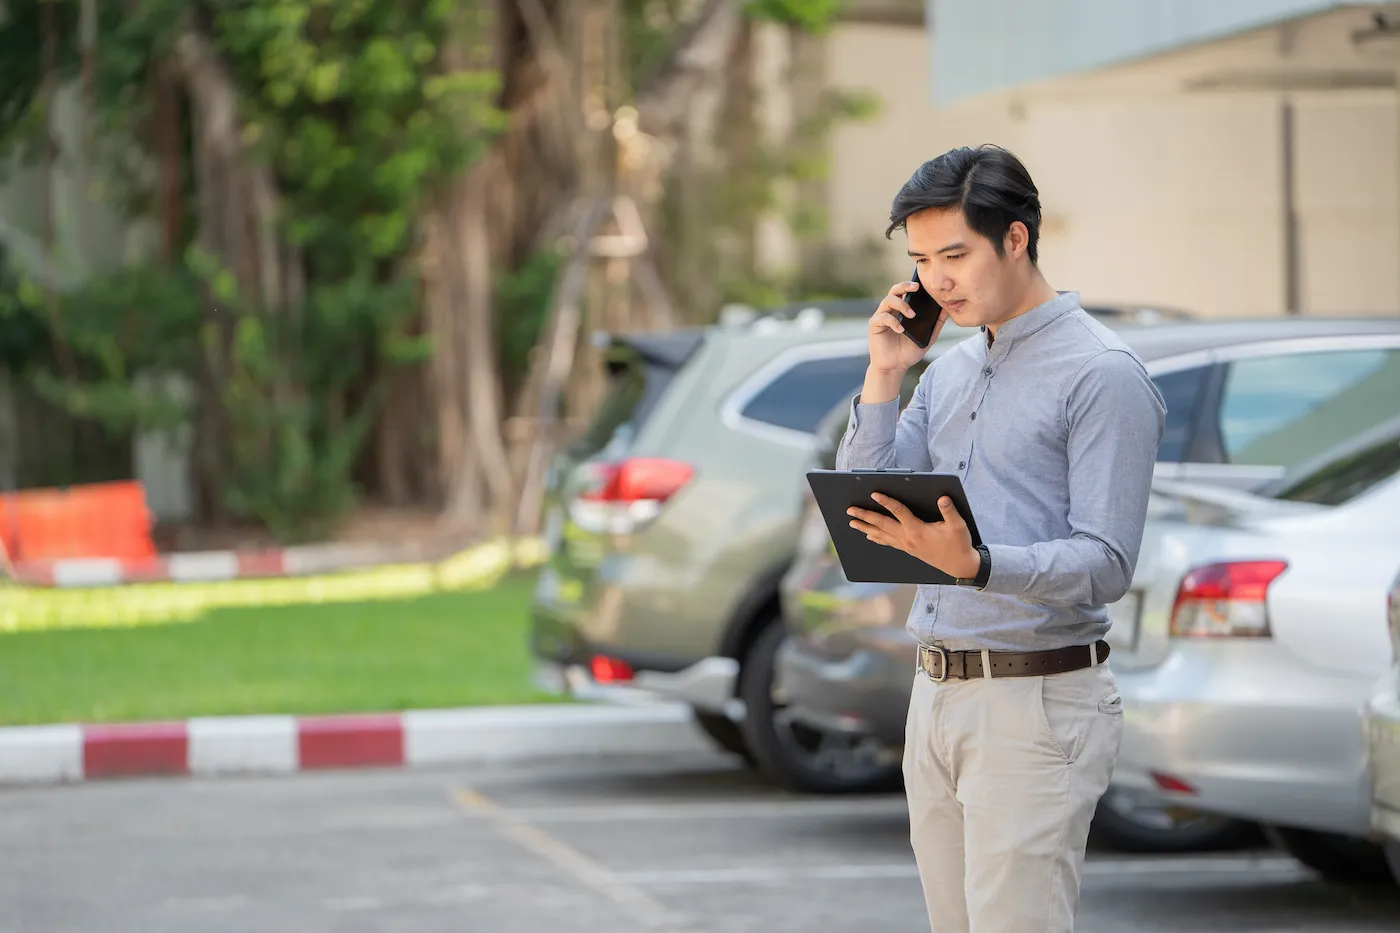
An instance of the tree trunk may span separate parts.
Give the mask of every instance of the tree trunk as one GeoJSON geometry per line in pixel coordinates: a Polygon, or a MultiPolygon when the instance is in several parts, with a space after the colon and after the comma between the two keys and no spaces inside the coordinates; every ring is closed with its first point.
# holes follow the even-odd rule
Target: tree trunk
{"type": "Polygon", "coordinates": [[[659,73],[655,81],[638,96],[638,108],[641,128],[651,135],[670,140],[682,135],[697,93],[707,85],[712,84],[728,65],[744,19],[740,0],[705,0],[704,6],[678,38],[665,66],[659,73]]]}
{"type": "MultiPolygon", "coordinates": [[[[188,27],[175,39],[168,73],[180,79],[189,98],[194,139],[193,153],[199,222],[195,242],[235,277],[239,299],[247,310],[286,313],[300,303],[304,279],[299,254],[281,241],[277,228],[279,206],[276,185],[269,167],[248,156],[244,148],[237,89],[214,48],[200,32],[188,27]]],[[[197,482],[203,507],[216,525],[229,517],[222,496],[228,469],[242,457],[275,457],[276,438],[270,434],[239,439],[251,443],[249,451],[236,452],[230,443],[234,433],[223,396],[234,366],[230,351],[238,313],[206,293],[205,307],[210,337],[204,345],[204,363],[200,376],[196,448],[199,470],[197,482]]],[[[282,365],[274,364],[276,374],[270,389],[278,405],[293,405],[297,389],[282,365]]],[[[273,352],[290,353],[294,348],[279,344],[273,352]]],[[[166,211],[175,212],[176,205],[166,202],[166,211]]],[[[176,222],[167,212],[167,225],[176,222]]]]}
{"type": "Polygon", "coordinates": [[[56,354],[63,372],[71,378],[76,376],[76,364],[68,342],[62,318],[61,303],[57,282],[60,277],[55,259],[57,233],[56,173],[59,154],[54,123],[54,110],[59,78],[58,67],[58,50],[59,37],[55,3],[43,3],[41,9],[42,49],[44,76],[41,90],[44,114],[42,161],[43,193],[43,219],[42,240],[43,262],[46,267],[45,284],[46,306],[56,354]]]}

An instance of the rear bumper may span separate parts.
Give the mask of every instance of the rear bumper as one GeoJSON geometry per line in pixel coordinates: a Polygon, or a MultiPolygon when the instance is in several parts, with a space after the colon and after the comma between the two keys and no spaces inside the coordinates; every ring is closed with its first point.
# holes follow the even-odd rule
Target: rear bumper
{"type": "Polygon", "coordinates": [[[906,715],[915,671],[915,643],[903,628],[894,629],[872,628],[861,632],[853,650],[836,657],[820,651],[803,635],[795,634],[785,642],[776,659],[776,687],[792,718],[820,730],[870,737],[890,746],[903,745],[906,715]]]}
{"type": "Polygon", "coordinates": [[[712,656],[696,659],[623,648],[589,641],[578,625],[578,619],[548,598],[548,594],[537,593],[532,612],[530,647],[537,665],[536,681],[547,690],[587,699],[631,704],[664,701],[683,702],[699,710],[742,719],[742,703],[735,697],[740,662],[732,658],[712,656]],[[592,662],[599,656],[623,662],[633,671],[630,679],[599,682],[593,674],[592,662]]]}
{"type": "Polygon", "coordinates": [[[622,704],[641,704],[667,701],[684,703],[697,710],[726,716],[737,721],[743,717],[743,703],[735,695],[740,664],[732,658],[710,657],[675,672],[638,670],[630,680],[600,683],[584,663],[537,662],[537,682],[545,689],[583,699],[622,704]]]}
{"type": "Polygon", "coordinates": [[[1160,801],[1258,822],[1362,836],[1369,834],[1371,805],[1360,713],[1367,687],[1355,677],[1305,668],[1278,644],[1258,643],[1176,644],[1167,660],[1157,668],[1116,674],[1125,708],[1125,729],[1113,783],[1137,792],[1157,794],[1160,801]],[[1160,777],[1186,783],[1192,790],[1162,790],[1160,777]]]}
{"type": "Polygon", "coordinates": [[[1400,843],[1400,665],[1396,665],[1382,680],[1367,703],[1365,711],[1365,726],[1368,766],[1372,783],[1372,825],[1378,831],[1400,843]]]}

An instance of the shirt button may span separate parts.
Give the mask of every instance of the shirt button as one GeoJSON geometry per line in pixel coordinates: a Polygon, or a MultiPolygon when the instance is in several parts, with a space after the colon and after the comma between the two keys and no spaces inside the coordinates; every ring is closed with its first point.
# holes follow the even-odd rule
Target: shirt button
{"type": "Polygon", "coordinates": [[[925,613],[932,613],[934,609],[933,603],[929,603],[925,605],[925,613]]]}
{"type": "Polygon", "coordinates": [[[966,468],[966,461],[960,461],[958,468],[961,470],[966,468]]]}
{"type": "Polygon", "coordinates": [[[971,420],[975,421],[977,417],[977,411],[976,413],[975,411],[971,413],[970,418],[971,420]]]}
{"type": "Polygon", "coordinates": [[[990,367],[986,367],[983,371],[985,376],[990,377],[992,373],[992,369],[990,367]]]}

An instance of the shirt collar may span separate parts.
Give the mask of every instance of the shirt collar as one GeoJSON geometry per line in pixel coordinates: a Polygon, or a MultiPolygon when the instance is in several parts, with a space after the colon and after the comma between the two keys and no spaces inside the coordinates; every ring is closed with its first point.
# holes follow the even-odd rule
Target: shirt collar
{"type": "MultiPolygon", "coordinates": [[[[994,345],[999,345],[1034,333],[1069,311],[1080,308],[1080,294],[1076,291],[1066,291],[1018,316],[1007,321],[998,328],[994,345]]],[[[986,334],[986,328],[983,324],[982,331],[986,334]]]]}

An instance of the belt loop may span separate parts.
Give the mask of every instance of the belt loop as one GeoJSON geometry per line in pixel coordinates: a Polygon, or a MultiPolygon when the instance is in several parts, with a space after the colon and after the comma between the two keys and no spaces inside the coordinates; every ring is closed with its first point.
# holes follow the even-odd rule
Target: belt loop
{"type": "Polygon", "coordinates": [[[1091,667],[1098,667],[1100,660],[1097,655],[1097,641],[1089,646],[1091,658],[1091,667]]]}
{"type": "Polygon", "coordinates": [[[983,670],[983,679],[992,679],[990,655],[990,650],[989,649],[981,649],[981,659],[983,670]]]}

